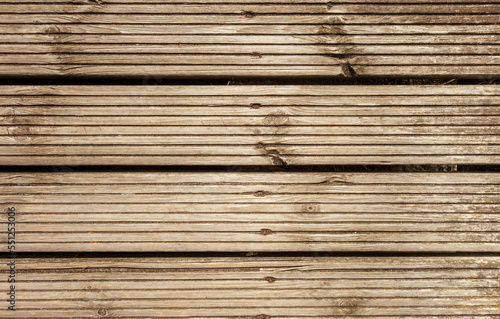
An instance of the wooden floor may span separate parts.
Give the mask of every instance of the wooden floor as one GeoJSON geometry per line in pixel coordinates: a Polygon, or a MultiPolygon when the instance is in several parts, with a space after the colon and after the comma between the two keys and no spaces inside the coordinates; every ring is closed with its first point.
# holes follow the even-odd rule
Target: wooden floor
{"type": "Polygon", "coordinates": [[[394,164],[494,164],[500,162],[500,86],[334,86],[168,86],[12,86],[0,87],[0,112],[3,122],[0,128],[0,165],[144,165],[279,165],[394,164]]]}
{"type": "Polygon", "coordinates": [[[500,319],[500,86],[500,0],[0,0],[0,253],[0,318],[49,319],[117,318],[140,319],[500,319]]]}
{"type": "Polygon", "coordinates": [[[16,221],[21,225],[17,232],[17,252],[148,251],[171,252],[196,251],[389,251],[500,252],[500,232],[498,228],[500,203],[500,174],[488,173],[455,174],[445,173],[364,173],[97,173],[0,174],[1,200],[20,212],[16,221]]]}
{"type": "Polygon", "coordinates": [[[197,1],[171,0],[130,0],[126,2],[115,0],[29,0],[13,1],[1,0],[0,5],[0,76],[152,76],[173,77],[186,76],[209,77],[258,76],[310,76],[345,77],[366,76],[389,77],[397,76],[490,77],[497,75],[500,62],[500,3],[487,0],[387,0],[328,1],[324,0],[219,0],[197,1]]]}
{"type": "MultiPolygon", "coordinates": [[[[0,312],[0,318],[228,318],[280,319],[297,318],[409,318],[413,319],[448,318],[498,318],[500,293],[498,289],[498,277],[500,262],[499,257],[431,257],[381,258],[339,257],[237,258],[184,258],[48,259],[17,259],[20,279],[17,283],[19,308],[16,312],[0,312]]],[[[0,286],[7,291],[7,283],[3,281],[0,286]]],[[[1,259],[2,265],[8,261],[1,259]]]]}

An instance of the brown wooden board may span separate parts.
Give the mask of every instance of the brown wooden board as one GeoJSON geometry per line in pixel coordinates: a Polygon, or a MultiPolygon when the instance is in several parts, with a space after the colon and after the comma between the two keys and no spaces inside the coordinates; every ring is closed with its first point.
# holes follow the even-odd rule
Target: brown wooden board
{"type": "MultiPolygon", "coordinates": [[[[16,301],[15,312],[1,307],[0,318],[246,318],[250,319],[329,318],[352,318],[467,319],[471,318],[484,319],[498,318],[500,297],[498,276],[500,261],[498,257],[415,257],[399,258],[395,257],[375,258],[352,257],[287,258],[119,258],[109,259],[55,258],[15,259],[16,276],[15,291],[16,301]]],[[[10,259],[1,259],[0,274],[5,280],[0,281],[2,292],[10,290],[7,282],[10,259]]]]}
{"type": "Polygon", "coordinates": [[[0,4],[0,76],[107,76],[222,77],[245,76],[313,76],[346,77],[362,76],[391,77],[399,76],[462,77],[494,77],[500,74],[500,44],[500,4],[495,1],[383,1],[379,0],[347,1],[274,1],[249,0],[234,1],[182,1],[178,0],[150,1],[135,0],[126,2],[114,0],[74,1],[66,0],[46,1],[34,0],[13,2],[2,0],[0,4]]]}
{"type": "Polygon", "coordinates": [[[4,214],[1,231],[2,251],[7,252],[8,209],[16,210],[15,223],[16,252],[90,251],[158,252],[255,251],[407,251],[475,252],[500,251],[500,234],[497,226],[500,220],[499,174],[491,173],[223,173],[101,173],[64,172],[60,173],[0,173],[0,201],[4,214]]]}
{"type": "Polygon", "coordinates": [[[364,164],[498,164],[500,160],[500,87],[492,86],[1,86],[0,93],[0,165],[265,165],[364,164]]]}

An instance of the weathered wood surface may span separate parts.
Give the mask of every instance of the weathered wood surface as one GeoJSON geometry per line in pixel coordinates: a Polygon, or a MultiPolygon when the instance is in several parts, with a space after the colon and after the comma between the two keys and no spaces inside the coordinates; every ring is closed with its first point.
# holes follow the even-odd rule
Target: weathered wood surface
{"type": "Polygon", "coordinates": [[[323,164],[496,164],[500,162],[500,87],[492,86],[1,86],[0,91],[0,165],[300,165],[323,164]]]}
{"type": "Polygon", "coordinates": [[[290,0],[194,1],[167,0],[157,1],[136,0],[124,2],[115,0],[77,1],[50,1],[34,0],[13,2],[2,0],[0,4],[0,74],[14,76],[204,76],[345,76],[397,76],[492,77],[500,75],[500,25],[500,3],[493,1],[431,1],[426,0],[396,1],[365,0],[361,1],[290,0]]]}
{"type": "MultiPolygon", "coordinates": [[[[474,252],[500,251],[500,234],[498,229],[500,204],[499,188],[500,174],[490,173],[191,173],[86,173],[67,172],[63,173],[0,173],[0,201],[4,215],[1,237],[5,244],[7,236],[7,207],[16,207],[16,250],[21,252],[88,251],[335,251],[464,251],[474,252]]],[[[2,250],[6,251],[8,245],[2,245],[2,250]]]]}
{"type": "MultiPolygon", "coordinates": [[[[0,310],[0,318],[246,318],[251,319],[280,318],[407,318],[431,319],[446,318],[463,319],[470,318],[485,319],[498,318],[500,308],[499,273],[500,259],[496,257],[361,258],[357,257],[275,258],[237,258],[189,258],[45,259],[28,259],[20,258],[16,260],[16,311],[0,310]]],[[[0,275],[7,279],[7,259],[1,259],[0,275]]],[[[1,291],[8,291],[7,280],[0,280],[1,291]]]]}

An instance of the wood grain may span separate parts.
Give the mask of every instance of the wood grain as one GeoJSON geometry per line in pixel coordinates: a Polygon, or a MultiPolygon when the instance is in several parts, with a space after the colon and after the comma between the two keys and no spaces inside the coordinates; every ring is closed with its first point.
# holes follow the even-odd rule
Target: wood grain
{"type": "MultiPolygon", "coordinates": [[[[0,310],[0,318],[124,318],[137,317],[160,318],[281,318],[341,318],[362,316],[368,318],[473,318],[496,318],[500,296],[497,288],[500,262],[498,257],[402,257],[368,258],[364,257],[248,258],[227,258],[73,258],[69,259],[59,258],[16,259],[16,311],[0,310]]],[[[1,259],[0,275],[8,277],[7,259],[1,259]]],[[[6,280],[1,280],[2,292],[9,288],[6,280]]]]}
{"type": "Polygon", "coordinates": [[[223,1],[148,1],[136,0],[124,2],[114,0],[80,1],[59,0],[47,1],[0,1],[0,76],[49,76],[202,77],[269,76],[388,77],[400,76],[465,77],[494,77],[499,75],[499,32],[500,4],[490,1],[392,1],[370,0],[337,2],[320,0],[292,1],[277,0],[223,1]]]}
{"type": "Polygon", "coordinates": [[[500,89],[495,86],[147,86],[0,86],[0,165],[275,165],[350,164],[497,164],[500,160],[500,112],[499,103],[500,89]]]}
{"type": "MultiPolygon", "coordinates": [[[[190,251],[461,251],[499,251],[500,234],[496,226],[499,221],[500,198],[497,186],[500,182],[500,175],[491,173],[213,173],[87,173],[65,172],[61,173],[0,173],[0,198],[6,218],[2,222],[7,230],[7,207],[16,207],[16,250],[20,252],[61,251],[161,251],[165,252],[190,251]]],[[[6,241],[7,233],[2,231],[2,241],[6,241]]]]}

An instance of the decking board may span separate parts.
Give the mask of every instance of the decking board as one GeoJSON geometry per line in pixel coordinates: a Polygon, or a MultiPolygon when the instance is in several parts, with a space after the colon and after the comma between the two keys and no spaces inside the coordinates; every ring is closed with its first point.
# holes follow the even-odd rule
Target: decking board
{"type": "Polygon", "coordinates": [[[1,86],[0,91],[0,165],[254,165],[407,164],[497,164],[500,160],[499,138],[500,108],[500,88],[493,86],[26,86],[1,86]]]}
{"type": "MultiPolygon", "coordinates": [[[[160,318],[296,318],[395,318],[487,318],[498,318],[498,275],[500,262],[497,257],[369,257],[347,257],[233,258],[173,258],[56,258],[16,258],[16,311],[0,310],[0,318],[100,318],[104,317],[123,318],[137,317],[160,318]]],[[[7,259],[1,259],[0,275],[8,277],[7,259]]],[[[0,285],[7,289],[7,280],[2,280],[0,285]]]]}
{"type": "MultiPolygon", "coordinates": [[[[246,251],[462,251],[499,251],[500,234],[496,226],[499,221],[500,198],[498,190],[500,175],[491,173],[224,173],[87,173],[65,172],[61,173],[0,173],[0,201],[4,207],[16,207],[16,250],[21,252],[52,251],[246,251]]],[[[2,232],[3,241],[7,238],[7,232],[2,232]]]]}
{"type": "Polygon", "coordinates": [[[183,1],[57,1],[42,1],[0,2],[0,76],[117,76],[208,77],[257,76],[334,76],[341,77],[368,76],[492,77],[499,76],[499,35],[500,4],[489,1],[387,1],[372,0],[334,2],[330,1],[196,1],[187,3],[183,1]]]}

